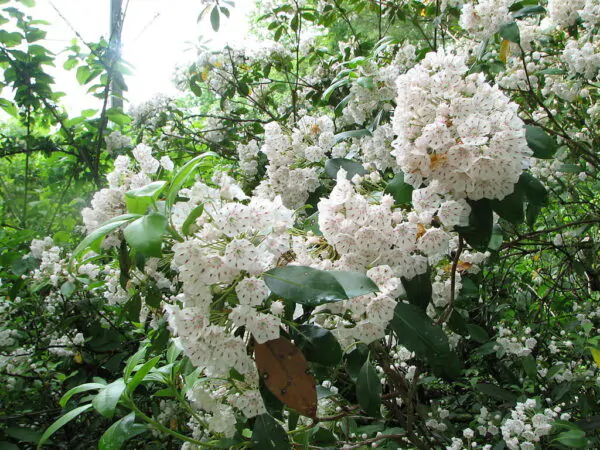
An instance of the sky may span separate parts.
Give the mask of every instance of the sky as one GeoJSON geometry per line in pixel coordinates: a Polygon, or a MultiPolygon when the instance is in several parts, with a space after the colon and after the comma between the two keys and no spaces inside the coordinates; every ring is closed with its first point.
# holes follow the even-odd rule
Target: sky
{"type": "MultiPolygon", "coordinates": [[[[231,19],[222,20],[220,32],[214,33],[207,17],[198,23],[197,19],[203,7],[202,0],[123,0],[124,7],[128,4],[123,30],[122,41],[123,58],[134,67],[134,75],[125,78],[129,89],[126,97],[130,104],[136,104],[149,99],[155,94],[177,95],[177,90],[172,86],[171,79],[176,66],[194,61],[196,57],[195,45],[201,35],[205,43],[210,38],[210,48],[220,49],[227,43],[241,46],[245,42],[249,29],[247,17],[254,5],[254,0],[238,0],[231,12],[231,19]]],[[[108,37],[110,28],[110,0],[36,0],[36,6],[29,11],[34,18],[48,21],[52,24],[46,27],[48,40],[43,44],[58,54],[76,37],[75,30],[88,42],[96,41],[102,36],[108,37]],[[60,12],[59,16],[54,7],[60,12]]],[[[68,94],[62,101],[71,112],[96,107],[93,97],[85,94],[85,88],[76,85],[75,73],[61,70],[64,59],[61,54],[57,70],[52,73],[56,81],[55,89],[68,94]]]]}

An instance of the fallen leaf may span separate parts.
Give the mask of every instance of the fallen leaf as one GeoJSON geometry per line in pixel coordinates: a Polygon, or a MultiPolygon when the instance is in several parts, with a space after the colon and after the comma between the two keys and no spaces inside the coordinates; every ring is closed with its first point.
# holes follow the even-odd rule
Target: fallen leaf
{"type": "Polygon", "coordinates": [[[316,380],[309,372],[308,363],[300,350],[286,338],[281,337],[261,344],[255,342],[254,346],[256,366],[266,386],[279,400],[292,409],[308,417],[315,418],[317,406],[316,380]]]}

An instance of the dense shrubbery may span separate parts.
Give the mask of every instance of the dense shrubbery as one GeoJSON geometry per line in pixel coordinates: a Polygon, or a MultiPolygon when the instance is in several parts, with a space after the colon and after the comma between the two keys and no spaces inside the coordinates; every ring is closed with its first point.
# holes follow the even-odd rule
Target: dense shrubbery
{"type": "MultiPolygon", "coordinates": [[[[296,0],[289,2],[262,2],[255,30],[266,38],[261,50],[204,51],[177,81],[189,95],[182,102],[159,97],[126,113],[107,107],[112,83],[124,69],[108,41],[88,45],[88,55],[75,45],[65,68],[75,70],[78,81],[104,100],[104,108],[70,119],[61,109],[43,67],[54,59],[40,43],[45,34],[18,6],[7,5],[1,14],[15,31],[0,32],[0,56],[5,84],[16,91],[15,101],[1,100],[0,107],[15,117],[2,134],[0,268],[0,376],[6,387],[0,395],[0,447],[53,445],[59,448],[357,448],[480,449],[595,448],[600,445],[598,302],[600,298],[598,167],[598,92],[600,3],[596,0],[559,1],[463,0],[434,1],[296,0]]],[[[216,30],[228,14],[226,2],[204,1],[206,18],[216,30]]]]}

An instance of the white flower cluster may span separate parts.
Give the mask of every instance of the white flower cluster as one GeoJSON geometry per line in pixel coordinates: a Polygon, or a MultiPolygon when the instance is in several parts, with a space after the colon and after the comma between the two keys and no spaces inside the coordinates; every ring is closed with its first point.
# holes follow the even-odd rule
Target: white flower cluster
{"type": "Polygon", "coordinates": [[[585,6],[580,10],[578,12],[584,24],[587,28],[591,28],[597,25],[600,21],[600,0],[585,0],[585,6]]]}
{"type": "Polygon", "coordinates": [[[400,279],[396,277],[389,266],[381,265],[367,271],[367,276],[373,280],[379,288],[379,292],[375,294],[364,295],[343,301],[319,306],[316,310],[316,322],[326,328],[330,329],[341,345],[345,348],[356,342],[370,343],[385,336],[385,331],[388,323],[393,317],[396,304],[395,298],[404,293],[400,279]],[[330,314],[319,314],[326,311],[330,314]]]}
{"type": "Polygon", "coordinates": [[[316,164],[323,162],[334,143],[334,123],[327,115],[317,118],[305,116],[299,120],[293,131],[291,137],[284,133],[281,127],[275,122],[270,123],[265,126],[265,143],[260,150],[268,157],[267,175],[257,188],[255,194],[262,197],[271,198],[280,195],[285,206],[289,208],[298,208],[304,205],[310,193],[315,191],[320,184],[319,179],[319,170],[316,164]]]}
{"type": "Polygon", "coordinates": [[[237,147],[238,160],[241,171],[245,178],[251,179],[257,175],[258,171],[258,154],[260,150],[258,144],[255,140],[251,140],[248,144],[239,144],[237,147]]]}
{"type": "Polygon", "coordinates": [[[81,346],[84,342],[84,337],[82,333],[76,333],[73,337],[67,336],[63,336],[56,338],[51,339],[48,348],[49,352],[61,357],[71,356],[74,355],[74,347],[81,346]]]}
{"type": "Polygon", "coordinates": [[[495,348],[498,356],[502,356],[505,354],[521,357],[530,355],[532,351],[537,345],[537,340],[533,337],[528,335],[531,330],[528,328],[525,329],[525,335],[519,337],[513,335],[513,331],[501,325],[497,326],[498,334],[494,348],[495,348]]]}
{"type": "Polygon", "coordinates": [[[459,21],[459,25],[473,36],[479,39],[486,39],[492,36],[499,31],[502,25],[509,23],[513,20],[508,8],[517,0],[478,0],[475,4],[468,2],[463,5],[459,21]]]}
{"type": "Polygon", "coordinates": [[[396,160],[391,153],[392,149],[392,143],[394,139],[394,133],[391,124],[382,124],[373,131],[372,136],[366,136],[360,139],[358,144],[361,154],[361,160],[366,167],[373,167],[381,171],[391,169],[395,172],[399,171],[396,160]]]}
{"type": "MultiPolygon", "coordinates": [[[[339,258],[328,267],[342,270],[366,271],[371,267],[382,265],[389,265],[397,277],[411,278],[427,271],[427,257],[444,251],[444,245],[437,245],[437,239],[426,238],[421,244],[421,239],[428,233],[423,229],[420,233],[419,224],[408,222],[401,211],[392,211],[393,199],[390,195],[384,195],[379,203],[370,203],[367,197],[357,193],[351,181],[347,180],[345,171],[340,169],[337,176],[337,183],[328,198],[324,198],[318,203],[319,219],[319,227],[328,244],[332,246],[339,258]],[[423,252],[426,256],[417,253],[417,249],[423,252]]],[[[432,233],[438,233],[431,228],[432,233]]],[[[446,250],[448,244],[446,239],[446,250]]]]}
{"type": "MultiPolygon", "coordinates": [[[[257,387],[258,377],[252,358],[248,355],[244,339],[232,333],[243,325],[259,344],[279,337],[280,318],[263,303],[270,293],[264,281],[258,277],[265,271],[275,266],[279,258],[290,249],[288,231],[293,225],[293,212],[284,207],[280,197],[270,200],[253,196],[246,205],[236,200],[247,199],[240,187],[224,174],[217,174],[215,180],[221,188],[212,188],[199,181],[190,189],[180,192],[180,196],[189,198],[189,202],[178,202],[175,206],[179,219],[174,221],[176,226],[197,204],[204,204],[203,213],[196,221],[193,235],[173,246],[174,255],[172,265],[178,272],[183,291],[177,298],[182,307],[165,305],[170,326],[186,354],[197,367],[204,368],[206,373],[227,377],[231,367],[244,376],[249,386],[257,387]],[[215,316],[211,316],[214,299],[231,302],[234,291],[238,299],[228,313],[220,310],[215,316]]],[[[234,406],[244,407],[245,414],[252,410],[258,412],[260,408],[247,409],[256,402],[250,394],[242,393],[234,406]]]]}
{"type": "Polygon", "coordinates": [[[395,96],[395,87],[394,83],[399,74],[404,72],[409,68],[413,66],[416,59],[416,48],[410,44],[404,44],[397,52],[392,63],[380,66],[370,62],[366,62],[357,69],[360,76],[359,80],[372,80],[370,86],[356,81],[351,85],[347,103],[343,110],[343,122],[350,124],[364,124],[368,119],[372,119],[372,114],[382,108],[386,111],[392,110],[392,102],[395,96]]]}
{"type": "Polygon", "coordinates": [[[517,105],[513,103],[495,86],[490,86],[480,73],[470,75],[462,56],[440,53],[428,53],[422,62],[397,80],[398,91],[397,104],[393,120],[394,130],[398,136],[394,143],[395,149],[393,153],[405,174],[405,181],[418,188],[423,183],[430,185],[436,180],[438,192],[460,199],[466,198],[477,200],[484,198],[501,199],[513,192],[514,186],[527,164],[531,152],[526,143],[524,126],[517,114],[517,105]]]}
{"type": "MultiPolygon", "coordinates": [[[[159,161],[152,156],[152,149],[144,144],[140,144],[133,149],[132,153],[139,167],[139,171],[134,170],[131,159],[127,156],[121,154],[115,159],[113,171],[107,175],[108,187],[96,192],[91,202],[91,208],[83,208],[82,213],[84,224],[88,233],[90,233],[101,226],[105,222],[126,212],[124,195],[127,191],[145,186],[151,182],[150,175],[154,175],[162,165],[166,169],[173,166],[169,158],[159,161]]],[[[118,246],[120,242],[116,236],[116,232],[108,235],[103,243],[104,248],[118,246]]]]}
{"type": "Polygon", "coordinates": [[[597,75],[600,68],[600,50],[597,41],[589,41],[582,39],[578,40],[570,39],[565,46],[561,59],[567,64],[570,73],[583,75],[587,80],[593,80],[597,75]]]}
{"type": "Polygon", "coordinates": [[[60,257],[62,252],[60,247],[54,245],[52,238],[47,237],[42,240],[38,240],[34,239],[31,244],[31,255],[40,260],[40,265],[29,274],[33,280],[38,282],[48,280],[54,287],[58,286],[59,282],[70,278],[67,268],[67,258],[60,257]]]}
{"type": "Polygon", "coordinates": [[[111,153],[124,148],[132,146],[132,141],[130,137],[122,134],[119,130],[115,130],[105,137],[106,148],[107,152],[111,153]]]}
{"type": "Polygon", "coordinates": [[[524,402],[519,402],[511,412],[511,417],[505,420],[500,429],[505,442],[507,446],[510,450],[535,450],[536,444],[540,442],[541,438],[550,434],[552,427],[552,423],[558,414],[551,409],[547,408],[542,412],[538,412],[536,400],[529,399],[524,402]]]}
{"type": "Polygon", "coordinates": [[[567,27],[573,25],[579,17],[579,10],[582,10],[586,5],[586,0],[548,0],[547,9],[550,18],[554,24],[563,27],[567,27]]]}

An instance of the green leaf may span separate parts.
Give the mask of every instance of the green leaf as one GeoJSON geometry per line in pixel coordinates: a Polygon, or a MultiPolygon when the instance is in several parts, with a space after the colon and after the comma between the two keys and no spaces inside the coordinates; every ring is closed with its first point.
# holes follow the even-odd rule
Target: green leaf
{"type": "Polygon", "coordinates": [[[101,251],[101,243],[106,235],[124,225],[140,217],[140,214],[126,214],[114,218],[106,222],[87,236],[75,249],[72,255],[72,259],[77,259],[90,249],[91,249],[98,253],[101,251]]]}
{"type": "Polygon", "coordinates": [[[367,89],[374,89],[375,85],[373,78],[374,77],[359,77],[356,81],[357,84],[367,89]]]}
{"type": "Polygon", "coordinates": [[[512,22],[501,26],[500,31],[500,36],[508,41],[516,43],[520,43],[520,35],[519,28],[516,22],[512,22]]]}
{"type": "Polygon", "coordinates": [[[56,431],[78,416],[92,407],[92,404],[86,404],[72,410],[68,412],[62,416],[49,426],[40,439],[37,448],[40,449],[43,445],[56,431]]]}
{"type": "Polygon", "coordinates": [[[522,359],[523,368],[527,376],[532,380],[537,380],[538,375],[537,372],[537,365],[536,361],[534,357],[530,355],[528,355],[522,359]]]}
{"type": "Polygon", "coordinates": [[[412,193],[414,188],[409,184],[404,182],[404,173],[401,172],[395,175],[395,176],[387,185],[384,192],[391,195],[394,199],[396,204],[400,205],[409,204],[412,202],[412,193]]]}
{"type": "Polygon", "coordinates": [[[367,360],[369,356],[369,351],[368,347],[364,344],[357,344],[356,348],[345,355],[346,362],[345,366],[346,370],[353,381],[356,381],[359,375],[361,369],[364,364],[367,360]]]}
{"type": "Polygon", "coordinates": [[[173,179],[167,193],[167,205],[169,209],[174,203],[177,197],[179,191],[188,180],[198,166],[203,163],[203,159],[209,156],[219,157],[215,152],[206,152],[197,156],[184,165],[177,173],[173,179]]]}
{"type": "Polygon", "coordinates": [[[513,16],[515,19],[534,15],[542,14],[546,13],[546,12],[545,8],[540,5],[533,5],[529,6],[526,6],[520,9],[513,13],[513,16]]]}
{"type": "Polygon", "coordinates": [[[59,405],[64,408],[70,399],[75,395],[79,393],[86,392],[92,390],[97,390],[102,389],[107,385],[99,383],[86,383],[75,387],[71,389],[64,394],[60,400],[59,405]]]}
{"type": "MultiPolygon", "coordinates": [[[[14,426],[5,429],[4,431],[6,435],[11,437],[21,442],[26,443],[30,443],[37,444],[41,437],[42,433],[29,428],[14,426]]],[[[0,450],[2,447],[0,442],[0,444],[0,450]]]]}
{"type": "Polygon", "coordinates": [[[220,14],[219,10],[218,5],[215,5],[212,10],[211,12],[210,19],[211,25],[214,31],[218,33],[220,26],[220,14]]]}
{"type": "Polygon", "coordinates": [[[300,349],[307,360],[328,366],[332,366],[337,364],[342,360],[343,352],[340,345],[332,333],[328,330],[311,324],[301,325],[295,329],[294,338],[295,343],[300,349]]]}
{"type": "Polygon", "coordinates": [[[335,302],[374,291],[376,285],[364,274],[349,272],[331,272],[320,270],[305,266],[288,266],[270,270],[264,274],[264,280],[272,293],[283,298],[303,305],[316,306],[324,303],[335,302]],[[349,290],[346,293],[345,287],[349,290]]]}
{"type": "Polygon", "coordinates": [[[266,413],[256,417],[252,435],[252,441],[257,445],[254,447],[262,450],[290,450],[290,445],[288,436],[284,429],[277,423],[273,417],[266,413]]]}
{"type": "Polygon", "coordinates": [[[426,359],[433,369],[439,373],[445,373],[447,368],[446,364],[452,357],[447,337],[441,327],[433,324],[431,320],[424,311],[417,306],[405,303],[398,303],[395,309],[393,318],[389,325],[396,335],[399,343],[415,353],[419,357],[426,359]]]}
{"type": "Polygon", "coordinates": [[[144,360],[148,348],[144,345],[134,354],[130,357],[123,371],[123,377],[125,382],[127,383],[135,367],[144,360]]]}
{"type": "Polygon", "coordinates": [[[585,170],[580,165],[574,164],[562,164],[556,169],[558,172],[567,173],[579,173],[585,170]]]}
{"type": "Polygon", "coordinates": [[[125,383],[123,379],[119,379],[107,385],[96,395],[92,401],[92,406],[103,416],[110,419],[115,415],[116,407],[126,387],[125,383]]]}
{"type": "Polygon", "coordinates": [[[512,392],[493,384],[489,383],[478,383],[474,388],[485,395],[504,401],[510,404],[515,404],[517,400],[518,396],[512,392]]]}
{"type": "Polygon", "coordinates": [[[295,32],[298,30],[299,22],[298,12],[292,18],[290,22],[290,28],[295,32]]]}
{"type": "Polygon", "coordinates": [[[489,336],[487,332],[481,327],[477,325],[473,324],[468,324],[467,326],[469,334],[471,339],[481,344],[483,344],[489,341],[489,336]]]}
{"type": "Polygon", "coordinates": [[[182,231],[184,235],[189,236],[190,234],[190,228],[202,214],[204,210],[204,204],[200,204],[193,209],[188,216],[184,222],[182,226],[182,231]]]}
{"type": "Polygon", "coordinates": [[[62,284],[60,290],[61,294],[67,299],[71,297],[74,292],[75,292],[77,287],[76,284],[68,281],[62,284]]]}
{"type": "Polygon", "coordinates": [[[102,436],[98,444],[98,450],[119,450],[126,441],[150,429],[148,425],[139,423],[135,423],[135,413],[131,412],[110,426],[102,436]]]}
{"type": "Polygon", "coordinates": [[[431,280],[431,272],[429,267],[425,273],[417,275],[409,279],[402,277],[401,281],[406,293],[408,301],[413,305],[425,310],[432,300],[433,290],[431,280]]]}
{"type": "Polygon", "coordinates": [[[380,417],[381,395],[382,390],[380,380],[375,369],[368,359],[363,365],[359,373],[356,385],[356,393],[358,402],[361,408],[371,417],[380,417]]]}
{"type": "Polygon", "coordinates": [[[80,85],[84,85],[90,81],[91,71],[88,65],[82,65],[77,68],[76,74],[76,78],[80,85]]]}
{"type": "Polygon", "coordinates": [[[335,82],[330,86],[323,92],[322,99],[326,102],[327,102],[334,91],[338,88],[345,85],[349,84],[350,80],[348,78],[344,78],[335,82]]]}
{"type": "Polygon", "coordinates": [[[334,137],[334,143],[337,143],[343,140],[350,138],[357,138],[367,136],[372,136],[372,133],[367,129],[361,129],[359,130],[352,130],[336,134],[334,137]]]}
{"type": "Polygon", "coordinates": [[[146,362],[143,366],[139,368],[135,374],[127,384],[127,392],[131,394],[142,382],[144,378],[150,371],[160,360],[160,356],[157,356],[146,362]]]}
{"type": "Polygon", "coordinates": [[[492,209],[502,218],[513,224],[518,225],[524,221],[524,193],[519,184],[516,184],[514,192],[510,194],[501,200],[492,200],[492,209]]]}
{"type": "Polygon", "coordinates": [[[567,447],[572,448],[587,448],[587,441],[585,437],[586,433],[582,430],[570,430],[561,433],[556,436],[555,440],[559,442],[567,447]]]}
{"type": "Polygon", "coordinates": [[[552,159],[559,147],[555,139],[546,133],[542,128],[532,125],[526,125],[526,139],[529,147],[533,152],[533,156],[539,159],[552,159]]]}
{"type": "Polygon", "coordinates": [[[155,202],[166,185],[166,181],[156,181],[138,189],[132,190],[125,193],[125,202],[129,213],[138,214],[144,214],[149,206],[155,202]]]}
{"type": "Polygon", "coordinates": [[[330,178],[336,180],[339,169],[344,169],[347,173],[346,178],[351,180],[354,175],[358,175],[362,176],[367,173],[362,164],[348,159],[342,158],[334,158],[326,161],[325,166],[325,170],[327,174],[330,178]]]}
{"type": "MultiPolygon", "coordinates": [[[[132,120],[132,118],[116,108],[111,108],[106,111],[106,116],[109,120],[117,125],[122,126],[129,124],[132,120]]],[[[127,90],[126,88],[124,89],[122,90],[127,90]]]]}
{"type": "Polygon", "coordinates": [[[343,288],[348,298],[356,297],[380,291],[377,286],[377,285],[367,276],[358,272],[342,271],[329,271],[328,273],[334,277],[343,288]]]}
{"type": "Polygon", "coordinates": [[[548,201],[548,193],[543,184],[528,172],[524,172],[521,176],[518,183],[523,191],[528,203],[526,213],[526,220],[528,225],[532,227],[534,224],[538,214],[548,201]]]}
{"type": "Polygon", "coordinates": [[[302,229],[305,231],[311,231],[317,236],[322,236],[322,232],[320,230],[318,222],[318,212],[315,212],[315,213],[311,215],[305,219],[302,225],[302,229]]]}
{"type": "Polygon", "coordinates": [[[471,208],[471,213],[469,217],[469,225],[466,227],[455,227],[465,239],[467,243],[476,250],[485,251],[491,239],[493,230],[493,213],[491,201],[486,199],[475,201],[469,201],[471,208]]]}
{"type": "Polygon", "coordinates": [[[467,336],[469,333],[468,325],[464,317],[455,309],[454,309],[451,314],[447,322],[450,329],[454,332],[462,336],[467,336]]]}
{"type": "Polygon", "coordinates": [[[132,248],[146,256],[162,257],[161,245],[167,226],[167,218],[161,214],[153,213],[148,215],[144,216],[129,224],[123,231],[126,241],[132,248]]]}

